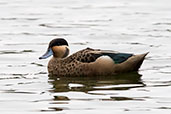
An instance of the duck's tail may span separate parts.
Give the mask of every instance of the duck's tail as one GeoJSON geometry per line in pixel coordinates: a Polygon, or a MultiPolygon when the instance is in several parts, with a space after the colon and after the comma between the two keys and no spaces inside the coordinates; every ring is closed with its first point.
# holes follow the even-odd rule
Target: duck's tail
{"type": "Polygon", "coordinates": [[[138,55],[135,55],[135,61],[134,66],[135,64],[134,68],[134,71],[138,71],[138,70],[141,66],[145,58],[149,52],[146,53],[138,55]]]}
{"type": "Polygon", "coordinates": [[[117,70],[115,72],[119,73],[128,72],[134,71],[138,71],[144,60],[146,56],[149,52],[146,53],[137,55],[134,55],[129,58],[127,58],[129,59],[124,62],[120,64],[119,63],[115,69],[117,70]]]}

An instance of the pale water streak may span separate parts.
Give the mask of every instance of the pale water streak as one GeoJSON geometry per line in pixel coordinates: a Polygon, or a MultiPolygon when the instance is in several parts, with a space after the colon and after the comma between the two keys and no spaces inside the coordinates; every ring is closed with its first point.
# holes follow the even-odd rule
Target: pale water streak
{"type": "Polygon", "coordinates": [[[123,114],[154,114],[171,114],[171,52],[170,54],[171,46],[171,0],[0,0],[0,86],[0,112],[4,114],[19,113],[25,114],[30,113],[74,114],[78,113],[85,114],[89,113],[93,114],[97,113],[110,114],[116,113],[123,114]],[[114,77],[75,77],[65,78],[49,77],[46,68],[48,60],[37,60],[46,50],[48,42],[52,39],[61,37],[66,39],[69,43],[72,53],[84,48],[89,47],[114,50],[124,52],[139,53],[150,52],[140,70],[139,73],[132,73],[114,76],[114,77]]]}

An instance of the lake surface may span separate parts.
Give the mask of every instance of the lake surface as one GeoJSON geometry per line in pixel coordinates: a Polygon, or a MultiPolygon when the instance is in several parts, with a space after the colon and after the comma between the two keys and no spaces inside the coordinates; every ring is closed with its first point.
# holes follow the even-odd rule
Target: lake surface
{"type": "Polygon", "coordinates": [[[171,0],[0,0],[0,112],[3,114],[40,114],[86,114],[93,114],[97,113],[102,114],[154,114],[171,114],[171,0]],[[47,71],[47,66],[48,60],[37,60],[46,50],[49,41],[55,38],[62,38],[66,39],[69,43],[70,47],[72,53],[87,47],[113,50],[138,54],[146,52],[150,52],[143,64],[138,73],[130,73],[109,77],[71,77],[65,78],[49,77],[47,71]]]}

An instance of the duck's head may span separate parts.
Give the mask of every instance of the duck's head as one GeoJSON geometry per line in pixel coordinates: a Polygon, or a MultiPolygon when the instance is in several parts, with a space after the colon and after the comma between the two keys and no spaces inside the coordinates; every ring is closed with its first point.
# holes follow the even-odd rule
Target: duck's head
{"type": "Polygon", "coordinates": [[[49,44],[47,51],[43,56],[39,57],[39,59],[45,59],[51,56],[52,55],[54,56],[52,57],[59,58],[63,58],[68,56],[69,55],[69,51],[68,44],[66,40],[62,38],[55,38],[57,39],[53,39],[49,44]]]}

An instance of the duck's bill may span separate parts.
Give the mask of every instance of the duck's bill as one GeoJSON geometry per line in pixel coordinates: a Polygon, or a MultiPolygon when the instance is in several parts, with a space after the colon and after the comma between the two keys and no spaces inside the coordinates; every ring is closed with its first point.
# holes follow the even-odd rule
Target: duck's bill
{"type": "Polygon", "coordinates": [[[42,56],[38,58],[41,59],[45,59],[51,56],[52,54],[53,56],[53,52],[51,48],[48,48],[47,52],[42,56]]]}

